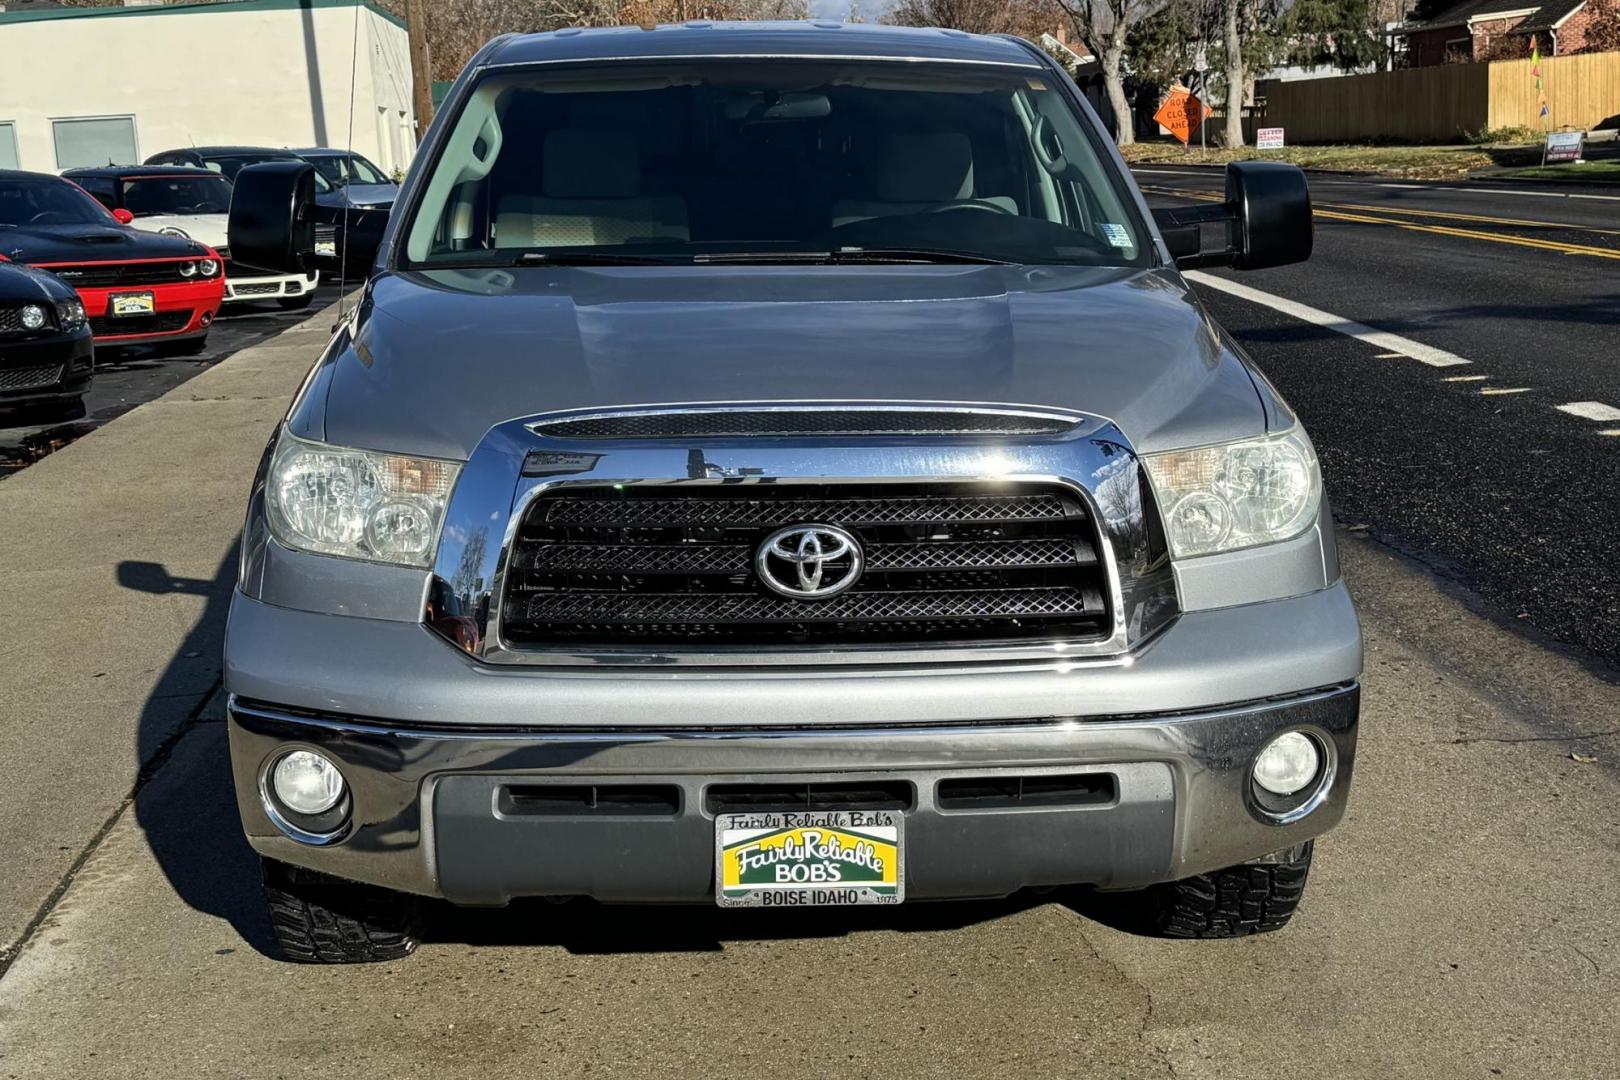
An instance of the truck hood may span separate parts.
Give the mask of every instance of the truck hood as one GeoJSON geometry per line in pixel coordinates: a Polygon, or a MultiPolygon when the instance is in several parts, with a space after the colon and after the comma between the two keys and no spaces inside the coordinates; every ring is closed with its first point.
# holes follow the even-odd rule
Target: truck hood
{"type": "Polygon", "coordinates": [[[344,445],[465,460],[491,426],[509,419],[566,409],[735,401],[873,400],[996,403],[1058,407],[1109,417],[1143,452],[1261,434],[1267,423],[1258,390],[1246,367],[1173,272],[1091,268],[887,266],[837,267],[707,267],[553,268],[385,273],[371,282],[347,347],[332,350],[291,419],[296,432],[344,445]]]}
{"type": "Polygon", "coordinates": [[[162,235],[116,224],[109,220],[107,224],[76,224],[42,225],[0,229],[0,254],[14,262],[107,262],[149,258],[177,258],[205,254],[205,249],[200,244],[177,237],[162,235]]]}

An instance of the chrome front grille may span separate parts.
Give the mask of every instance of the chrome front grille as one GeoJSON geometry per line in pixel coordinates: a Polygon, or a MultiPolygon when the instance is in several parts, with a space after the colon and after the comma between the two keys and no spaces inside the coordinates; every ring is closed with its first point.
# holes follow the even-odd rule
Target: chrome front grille
{"type": "Polygon", "coordinates": [[[531,502],[511,547],[502,599],[502,638],[521,649],[574,645],[751,646],[817,646],[1043,640],[1092,641],[1109,636],[1108,583],[1096,526],[1079,495],[1061,485],[950,482],[914,484],[766,484],[624,487],[566,487],[542,492],[531,502]],[[827,598],[805,599],[779,595],[761,581],[754,564],[760,546],[775,530],[812,523],[843,528],[860,540],[865,568],[849,590],[827,598]]]}

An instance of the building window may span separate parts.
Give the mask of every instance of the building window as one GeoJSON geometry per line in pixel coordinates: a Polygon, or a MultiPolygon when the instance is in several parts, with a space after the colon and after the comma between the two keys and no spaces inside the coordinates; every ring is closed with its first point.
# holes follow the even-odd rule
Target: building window
{"type": "Polygon", "coordinates": [[[52,123],[57,169],[62,170],[80,167],[139,164],[136,140],[135,122],[132,116],[54,119],[52,123]]]}
{"type": "Polygon", "coordinates": [[[15,132],[15,126],[13,122],[0,122],[0,169],[16,169],[20,168],[15,132]]]}

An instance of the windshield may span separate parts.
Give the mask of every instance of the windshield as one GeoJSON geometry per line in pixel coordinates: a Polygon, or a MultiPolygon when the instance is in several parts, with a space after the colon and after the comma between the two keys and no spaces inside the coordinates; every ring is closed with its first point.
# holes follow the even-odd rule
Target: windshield
{"type": "Polygon", "coordinates": [[[98,202],[76,185],[67,181],[52,179],[13,181],[0,184],[0,227],[23,227],[43,225],[106,225],[114,223],[112,217],[98,202]]]}
{"type": "Polygon", "coordinates": [[[587,71],[492,73],[468,98],[427,178],[416,214],[404,230],[406,263],[418,266],[508,265],[542,261],[677,261],[733,258],[767,262],[880,255],[905,261],[990,261],[1045,264],[1142,265],[1149,255],[1141,224],[1125,197],[1121,180],[1053,77],[1038,69],[836,61],[721,61],[651,66],[620,63],[587,71]]]}
{"type": "Polygon", "coordinates": [[[232,188],[230,182],[218,176],[126,177],[123,182],[123,207],[135,216],[219,214],[229,213],[232,188]]]}
{"type": "MultiPolygon", "coordinates": [[[[249,166],[280,161],[304,161],[293,154],[260,154],[210,158],[204,161],[205,167],[233,181],[241,169],[249,166]]],[[[315,189],[319,192],[329,192],[332,188],[317,167],[314,174],[315,189]]]]}
{"type": "Polygon", "coordinates": [[[333,186],[345,186],[351,181],[362,184],[387,184],[393,182],[367,160],[357,154],[346,157],[335,155],[311,155],[308,160],[314,165],[318,173],[333,186]]]}

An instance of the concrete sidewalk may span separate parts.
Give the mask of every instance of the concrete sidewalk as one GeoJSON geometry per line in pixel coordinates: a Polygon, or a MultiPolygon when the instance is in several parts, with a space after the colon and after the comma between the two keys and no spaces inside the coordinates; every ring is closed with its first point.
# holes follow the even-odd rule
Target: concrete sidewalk
{"type": "Polygon", "coordinates": [[[200,710],[218,686],[224,615],[235,576],[233,553],[249,485],[267,438],[329,334],[334,314],[329,308],[261,346],[247,349],[0,483],[0,563],[7,630],[0,637],[0,916],[0,956],[11,947],[87,846],[127,800],[141,771],[200,710]]]}

